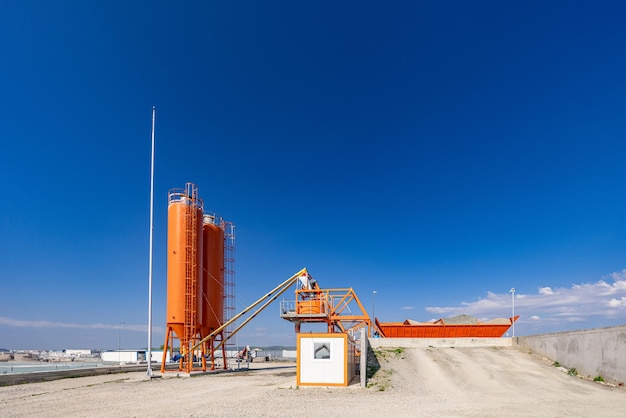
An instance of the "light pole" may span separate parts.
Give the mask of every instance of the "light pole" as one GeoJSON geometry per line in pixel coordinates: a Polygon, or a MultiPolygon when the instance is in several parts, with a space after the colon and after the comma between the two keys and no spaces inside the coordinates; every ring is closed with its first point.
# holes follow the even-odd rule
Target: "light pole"
{"type": "Polygon", "coordinates": [[[152,353],[152,296],[153,262],[153,229],[154,183],[154,165],[155,143],[155,125],[156,109],[153,105],[152,112],[152,122],[151,145],[151,164],[150,187],[150,220],[149,243],[149,273],[148,306],[148,342],[147,365],[147,376],[152,377],[152,371],[151,363],[152,353]]]}
{"type": "Polygon", "coordinates": [[[126,324],[122,321],[121,321],[118,326],[118,363],[121,363],[121,328],[123,324],[126,324]]]}
{"type": "Polygon", "coordinates": [[[375,319],[375,296],[377,293],[376,289],[375,291],[374,289],[372,292],[372,317],[371,319],[374,323],[375,319]]]}
{"type": "Polygon", "coordinates": [[[514,339],[515,335],[515,288],[511,288],[510,291],[511,295],[512,309],[512,336],[514,339]]]}

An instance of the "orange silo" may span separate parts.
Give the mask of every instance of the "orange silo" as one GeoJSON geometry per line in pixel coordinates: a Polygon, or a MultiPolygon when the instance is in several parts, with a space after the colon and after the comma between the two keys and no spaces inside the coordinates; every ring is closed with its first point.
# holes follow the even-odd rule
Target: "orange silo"
{"type": "Polygon", "coordinates": [[[202,285],[202,226],[203,204],[198,195],[197,187],[191,183],[187,183],[185,189],[172,189],[168,194],[168,245],[167,268],[167,305],[166,322],[168,337],[173,330],[181,342],[181,349],[193,342],[198,330],[198,299],[199,289],[202,285]]]}
{"type": "Polygon", "coordinates": [[[222,325],[224,318],[224,231],[220,221],[213,215],[205,214],[203,222],[203,279],[202,302],[201,333],[203,337],[209,334],[222,325]]]}

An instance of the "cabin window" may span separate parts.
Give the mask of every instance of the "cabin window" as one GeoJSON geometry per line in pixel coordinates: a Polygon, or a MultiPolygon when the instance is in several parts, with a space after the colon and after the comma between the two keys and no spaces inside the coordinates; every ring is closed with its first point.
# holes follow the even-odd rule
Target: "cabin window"
{"type": "Polygon", "coordinates": [[[331,360],[331,341],[326,342],[318,342],[314,343],[314,349],[313,353],[314,355],[314,359],[319,360],[331,360]]]}

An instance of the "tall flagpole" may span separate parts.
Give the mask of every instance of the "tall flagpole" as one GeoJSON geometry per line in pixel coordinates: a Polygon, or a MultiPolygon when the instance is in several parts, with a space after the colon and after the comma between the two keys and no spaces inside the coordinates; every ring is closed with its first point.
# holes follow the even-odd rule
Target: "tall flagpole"
{"type": "Polygon", "coordinates": [[[152,289],[153,267],[153,219],[154,185],[154,167],[155,145],[155,123],[156,109],[153,105],[152,112],[152,123],[151,146],[151,165],[150,188],[150,235],[149,252],[149,290],[148,303],[149,307],[148,312],[148,335],[147,374],[150,378],[152,375],[151,361],[152,351],[152,289]]]}
{"type": "Polygon", "coordinates": [[[515,335],[515,288],[511,288],[510,292],[512,296],[511,298],[512,308],[512,336],[514,339],[515,335]]]}

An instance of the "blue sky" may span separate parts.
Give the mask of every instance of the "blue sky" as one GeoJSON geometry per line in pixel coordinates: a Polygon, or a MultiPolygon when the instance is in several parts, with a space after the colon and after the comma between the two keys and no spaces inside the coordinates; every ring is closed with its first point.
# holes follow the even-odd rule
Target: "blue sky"
{"type": "MultiPolygon", "coordinates": [[[[626,208],[624,164],[626,153],[626,30],[626,6],[621,2],[398,2],[202,2],[134,1],[53,2],[0,0],[0,142],[0,180],[4,196],[0,201],[0,348],[94,348],[145,347],[147,343],[151,107],[157,107],[154,241],[153,346],[162,344],[165,330],[167,190],[197,183],[206,208],[237,224],[236,308],[242,308],[305,266],[323,287],[353,287],[369,311],[375,289],[375,315],[383,321],[428,320],[463,313],[489,318],[511,315],[511,287],[516,288],[517,335],[617,325],[626,323],[626,208]]],[[[255,345],[296,344],[292,324],[279,319],[277,302],[240,332],[237,343],[255,345]]]]}

